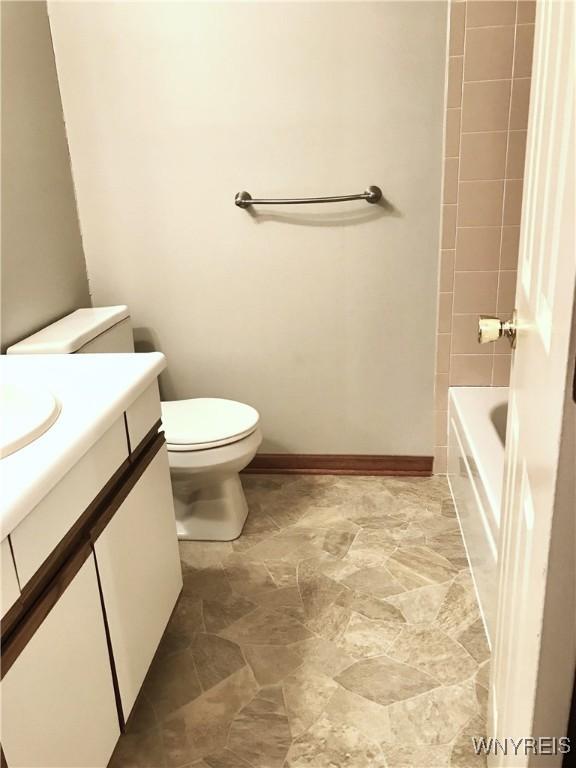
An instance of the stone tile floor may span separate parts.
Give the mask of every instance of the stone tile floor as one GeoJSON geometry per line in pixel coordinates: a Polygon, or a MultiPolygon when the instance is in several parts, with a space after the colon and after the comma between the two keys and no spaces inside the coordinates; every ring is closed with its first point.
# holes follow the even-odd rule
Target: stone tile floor
{"type": "Polygon", "coordinates": [[[180,543],[185,586],[128,724],[110,764],[112,768],[420,768],[481,766],[485,762],[473,753],[471,735],[484,735],[489,654],[459,530],[444,477],[421,479],[271,476],[244,476],[243,481],[251,510],[243,535],[233,543],[180,543]]]}

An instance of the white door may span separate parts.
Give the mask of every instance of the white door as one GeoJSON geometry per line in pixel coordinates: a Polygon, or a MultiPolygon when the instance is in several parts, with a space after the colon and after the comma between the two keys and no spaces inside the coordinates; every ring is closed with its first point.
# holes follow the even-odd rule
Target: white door
{"type": "Polygon", "coordinates": [[[1,686],[2,712],[2,748],[9,768],[106,768],[120,733],[113,683],[94,558],[90,555],[4,676],[1,686]]]}
{"type": "Polygon", "coordinates": [[[102,533],[96,540],[94,546],[112,645],[124,718],[128,719],[134,703],[167,624],[182,587],[182,578],[166,447],[164,445],[152,460],[102,533]]]}
{"type": "MultiPolygon", "coordinates": [[[[557,475],[565,422],[574,418],[574,406],[569,395],[573,373],[573,318],[576,265],[574,174],[574,3],[540,0],[538,4],[516,301],[518,334],[511,379],[507,437],[503,519],[500,547],[499,599],[495,649],[493,657],[489,732],[503,741],[507,738],[560,736],[565,733],[574,672],[574,496],[563,496],[562,476],[557,475]]],[[[563,755],[535,757],[523,743],[515,756],[508,741],[509,754],[492,757],[492,766],[544,765],[548,768],[561,764],[563,755]]]]}

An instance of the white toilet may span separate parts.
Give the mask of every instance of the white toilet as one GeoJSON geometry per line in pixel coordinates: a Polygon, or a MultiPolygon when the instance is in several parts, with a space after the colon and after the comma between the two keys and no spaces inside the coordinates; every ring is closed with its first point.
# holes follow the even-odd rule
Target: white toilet
{"type": "MultiPolygon", "coordinates": [[[[194,398],[162,403],[162,421],[167,445],[175,505],[178,538],[190,540],[230,541],[240,535],[248,513],[247,505],[238,474],[252,460],[262,440],[258,412],[249,405],[230,400],[214,398],[194,398]]],[[[117,353],[135,351],[128,307],[122,306],[80,309],[7,349],[7,354],[117,353]]]]}

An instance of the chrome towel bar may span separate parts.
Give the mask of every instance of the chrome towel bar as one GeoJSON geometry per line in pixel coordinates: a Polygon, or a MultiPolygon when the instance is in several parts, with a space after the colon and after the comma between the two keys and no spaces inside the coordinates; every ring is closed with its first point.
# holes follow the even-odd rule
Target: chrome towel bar
{"type": "Polygon", "coordinates": [[[304,204],[327,203],[333,203],[358,200],[365,200],[371,204],[377,203],[382,197],[382,190],[377,186],[369,186],[363,193],[347,195],[311,198],[275,199],[253,199],[247,191],[243,191],[236,194],[235,199],[235,205],[245,209],[253,205],[281,205],[304,204]]]}

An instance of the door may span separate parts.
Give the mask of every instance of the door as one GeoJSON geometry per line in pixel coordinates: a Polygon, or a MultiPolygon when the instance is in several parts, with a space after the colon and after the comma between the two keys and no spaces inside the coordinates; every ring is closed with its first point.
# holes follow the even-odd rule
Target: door
{"type": "Polygon", "coordinates": [[[118,681],[124,720],[127,720],[182,587],[182,577],[166,448],[163,444],[105,528],[97,537],[94,544],[118,681]]]}
{"type": "MultiPolygon", "coordinates": [[[[94,558],[91,554],[67,586],[57,584],[53,589],[56,594],[63,589],[56,603],[29,640],[23,639],[27,644],[4,675],[1,686],[2,710],[2,748],[9,768],[103,768],[107,765],[120,733],[113,683],[94,558]]],[[[66,581],[68,571],[76,569],[74,560],[62,570],[61,581],[66,581]]],[[[26,639],[27,629],[23,627],[21,637],[26,639]]],[[[35,622],[33,614],[28,622],[35,622]]]]}
{"type": "MultiPolygon", "coordinates": [[[[500,555],[498,616],[492,672],[489,733],[501,739],[562,736],[566,731],[574,666],[574,496],[565,490],[562,445],[566,430],[574,425],[574,406],[569,395],[573,373],[573,322],[575,278],[574,123],[574,3],[539,0],[538,5],[516,302],[518,335],[511,378],[506,450],[506,463],[500,555]]],[[[508,754],[491,758],[493,766],[561,765],[562,754],[535,757],[533,748],[523,743],[515,756],[508,741],[508,754]]]]}

